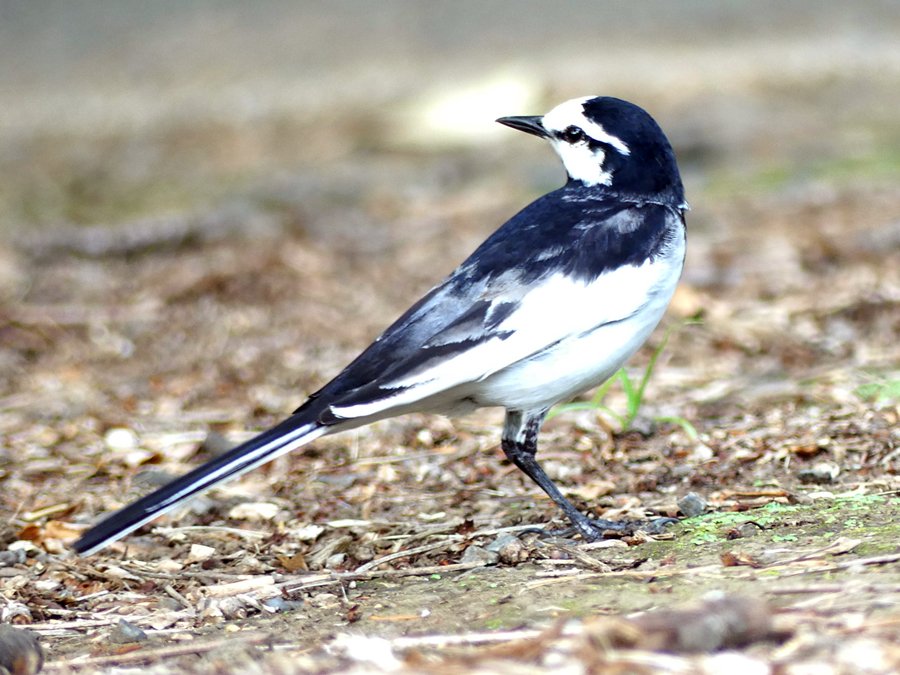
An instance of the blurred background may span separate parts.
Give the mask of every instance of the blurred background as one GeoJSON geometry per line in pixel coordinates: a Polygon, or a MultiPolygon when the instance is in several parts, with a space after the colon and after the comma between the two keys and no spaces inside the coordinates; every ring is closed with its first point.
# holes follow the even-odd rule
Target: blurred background
{"type": "MultiPolygon", "coordinates": [[[[761,2],[749,4],[710,1],[621,3],[570,2],[439,2],[340,0],[336,2],[116,1],[55,2],[0,2],[0,227],[4,233],[68,224],[112,223],[150,214],[214,207],[235,198],[258,202],[284,186],[342,191],[357,180],[385,183],[398,195],[434,178],[448,191],[460,188],[452,182],[508,181],[527,194],[558,183],[559,172],[544,149],[492,123],[499,115],[539,113],[567,97],[607,93],[636,101],[657,116],[677,147],[695,202],[703,189],[716,197],[858,177],[864,180],[895,180],[900,166],[900,9],[896,2],[761,2]],[[418,161],[425,169],[401,172],[418,161]]],[[[512,207],[523,195],[508,195],[512,207]]]]}

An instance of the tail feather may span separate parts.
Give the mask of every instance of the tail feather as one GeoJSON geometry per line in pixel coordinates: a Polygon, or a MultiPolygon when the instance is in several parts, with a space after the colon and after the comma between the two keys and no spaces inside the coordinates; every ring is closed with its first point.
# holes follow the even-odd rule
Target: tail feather
{"type": "Polygon", "coordinates": [[[105,518],[85,533],[74,545],[75,550],[82,555],[88,555],[101,549],[201,492],[219,483],[247,472],[327,433],[330,428],[310,421],[306,414],[293,416],[264,432],[105,518]]]}

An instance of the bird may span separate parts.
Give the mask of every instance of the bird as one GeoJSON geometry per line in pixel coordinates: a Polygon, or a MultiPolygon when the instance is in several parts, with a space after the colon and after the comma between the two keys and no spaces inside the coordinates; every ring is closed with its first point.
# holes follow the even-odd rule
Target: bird
{"type": "Polygon", "coordinates": [[[457,416],[485,406],[506,409],[500,444],[503,453],[553,500],[571,524],[566,530],[590,542],[625,528],[628,523],[592,518],[578,510],[558,489],[537,460],[538,435],[550,408],[608,380],[644,343],[664,315],[682,272],[686,247],[686,213],[689,209],[673,148],[657,122],[640,106],[611,96],[590,96],[565,101],[541,116],[513,116],[496,119],[500,124],[547,140],[560,158],[567,175],[565,184],[533,201],[490,235],[466,260],[406,311],[348,365],[280,423],[106,517],[82,535],[73,548],[84,556],[98,551],[197,494],[321,437],[415,411],[457,416]]]}

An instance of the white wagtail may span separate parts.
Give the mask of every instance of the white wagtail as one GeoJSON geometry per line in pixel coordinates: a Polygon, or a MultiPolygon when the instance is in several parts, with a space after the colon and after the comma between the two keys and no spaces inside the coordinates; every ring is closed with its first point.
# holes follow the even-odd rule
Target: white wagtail
{"type": "Polygon", "coordinates": [[[587,97],[564,102],[543,116],[503,117],[497,122],[548,140],[561,158],[569,178],[564,186],[534,201],[491,235],[468,259],[406,312],[328,384],[315,393],[285,421],[107,517],[83,535],[74,548],[83,554],[95,552],[200,492],[323,436],[414,411],[459,415],[479,407],[498,406],[507,409],[500,447],[508,458],[548,494],[583,538],[596,541],[608,529],[623,529],[622,523],[589,519],[561,494],[536,460],[538,432],[550,407],[606,380],[638,349],[661,320],[680,276],[685,254],[685,197],[673,150],[658,124],[640,107],[612,97],[587,97]]]}

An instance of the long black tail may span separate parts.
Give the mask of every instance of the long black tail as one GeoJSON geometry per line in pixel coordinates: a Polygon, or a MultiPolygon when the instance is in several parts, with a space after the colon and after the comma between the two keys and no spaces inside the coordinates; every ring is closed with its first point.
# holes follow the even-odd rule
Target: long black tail
{"type": "Polygon", "coordinates": [[[281,455],[299,447],[328,432],[330,428],[309,421],[309,414],[295,415],[279,424],[116,512],[108,516],[85,533],[74,545],[75,550],[82,555],[94,553],[193,496],[221,482],[244,473],[281,455]]]}

